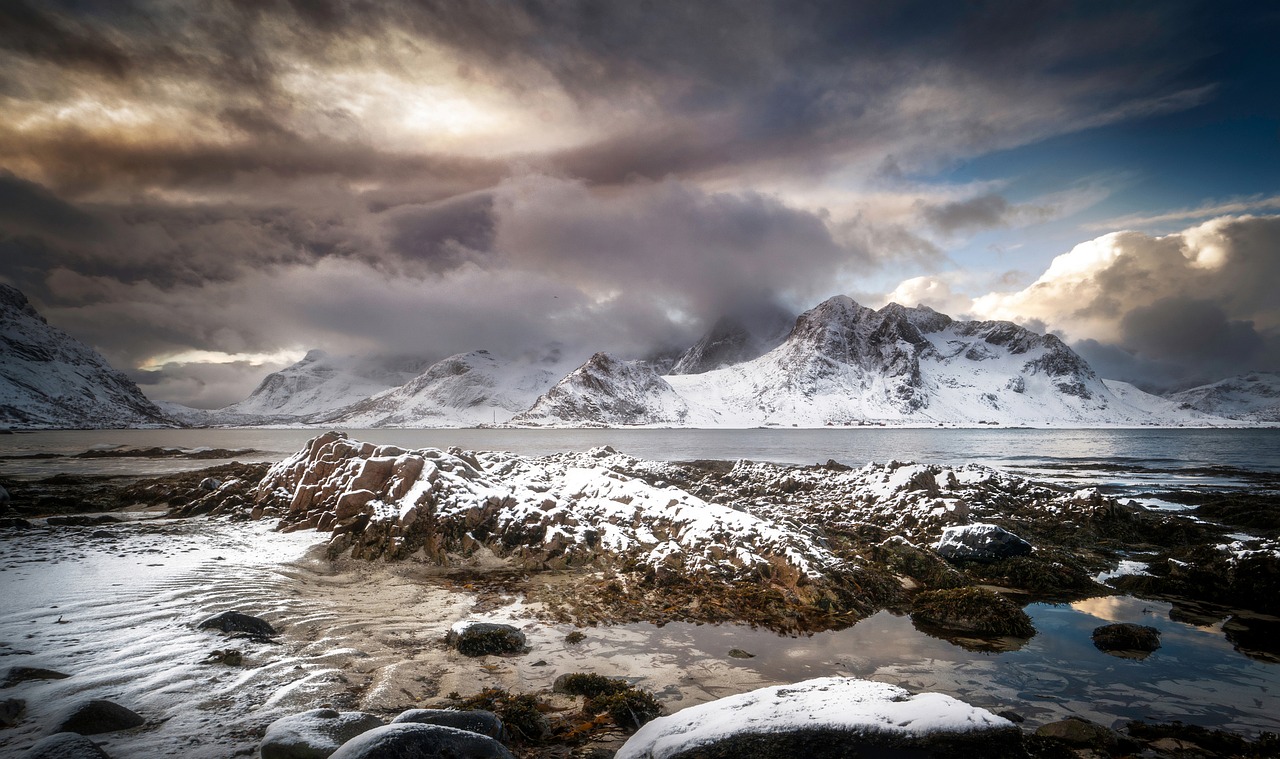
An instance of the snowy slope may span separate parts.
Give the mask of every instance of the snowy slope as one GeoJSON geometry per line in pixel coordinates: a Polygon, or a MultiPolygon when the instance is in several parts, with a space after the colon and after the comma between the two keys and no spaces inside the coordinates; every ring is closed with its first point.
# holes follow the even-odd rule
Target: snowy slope
{"type": "Polygon", "coordinates": [[[216,423],[239,424],[293,423],[318,421],[360,400],[400,385],[414,377],[422,368],[422,360],[402,357],[374,357],[332,356],[321,350],[311,350],[297,363],[267,376],[245,400],[211,412],[211,419],[216,423]]]}
{"type": "Polygon", "coordinates": [[[112,368],[100,354],[45,321],[28,302],[23,294],[11,286],[0,284],[0,427],[23,429],[56,428],[111,428],[173,424],[159,408],[144,396],[137,386],[124,375],[112,368]]]}
{"type": "Polygon", "coordinates": [[[1182,409],[1127,403],[1107,386],[1080,357],[1053,335],[1040,335],[1008,322],[959,322],[925,307],[907,308],[893,303],[877,311],[861,306],[845,296],[836,296],[800,316],[784,343],[759,358],[703,373],[640,378],[619,372],[616,361],[561,383],[558,403],[547,401],[514,421],[523,422],[536,418],[551,424],[676,424],[701,427],[814,426],[872,423],[911,424],[937,423],[1065,426],[1212,423],[1205,416],[1182,409]]]}
{"type": "Polygon", "coordinates": [[[1210,384],[1170,394],[1166,398],[1176,404],[1209,414],[1247,421],[1260,422],[1280,422],[1280,372],[1254,372],[1249,374],[1226,379],[1210,384]]]}
{"type": "Polygon", "coordinates": [[[689,408],[669,384],[650,367],[639,362],[626,362],[617,360],[605,353],[597,353],[539,398],[530,409],[514,418],[514,423],[532,425],[666,425],[683,423],[689,415],[689,408]]]}
{"type": "Polygon", "coordinates": [[[509,421],[512,416],[529,408],[539,396],[557,383],[580,359],[565,356],[557,345],[545,350],[525,355],[513,360],[502,359],[484,350],[452,356],[432,365],[427,371],[403,385],[355,403],[327,418],[325,422],[354,427],[413,427],[470,426],[509,421]]]}

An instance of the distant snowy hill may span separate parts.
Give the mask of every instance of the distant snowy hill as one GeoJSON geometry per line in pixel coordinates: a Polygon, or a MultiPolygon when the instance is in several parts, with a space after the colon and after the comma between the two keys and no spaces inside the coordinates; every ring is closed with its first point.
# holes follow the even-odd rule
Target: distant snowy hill
{"type": "Polygon", "coordinates": [[[528,411],[515,417],[513,422],[518,424],[583,425],[613,426],[642,424],[665,425],[680,425],[688,418],[688,406],[664,379],[650,367],[640,362],[619,361],[605,353],[597,353],[540,397],[528,411]]]}
{"type": "Polygon", "coordinates": [[[317,422],[354,403],[400,385],[416,376],[424,363],[419,359],[400,357],[373,357],[333,356],[321,350],[311,350],[298,362],[282,370],[268,375],[246,400],[209,412],[210,423],[225,424],[280,424],[317,422]]]}
{"type": "Polygon", "coordinates": [[[559,346],[550,346],[542,351],[528,353],[513,360],[503,359],[483,350],[452,356],[433,365],[420,375],[401,386],[359,401],[340,410],[325,419],[327,423],[353,427],[405,427],[472,426],[508,421],[516,414],[529,408],[539,396],[557,383],[576,363],[578,359],[566,357],[559,346]]]}
{"type": "Polygon", "coordinates": [[[143,395],[135,383],[113,368],[96,351],[47,323],[16,288],[0,283],[0,427],[21,429],[76,428],[114,428],[173,424],[160,409],[143,395]]]}
{"type": "Polygon", "coordinates": [[[599,354],[560,384],[514,422],[560,425],[599,424],[640,424],[711,427],[854,425],[868,423],[908,424],[1099,425],[1212,423],[1214,418],[1169,405],[1132,387],[1119,398],[1080,357],[1053,335],[1039,335],[1009,322],[961,322],[932,310],[891,304],[877,311],[861,306],[845,296],[833,297],[800,316],[782,344],[757,358],[697,374],[643,375],[635,367],[599,354]]]}
{"type": "Polygon", "coordinates": [[[1240,420],[1258,422],[1280,422],[1280,372],[1254,372],[1248,374],[1170,394],[1166,398],[1179,405],[1206,413],[1240,420]]]}

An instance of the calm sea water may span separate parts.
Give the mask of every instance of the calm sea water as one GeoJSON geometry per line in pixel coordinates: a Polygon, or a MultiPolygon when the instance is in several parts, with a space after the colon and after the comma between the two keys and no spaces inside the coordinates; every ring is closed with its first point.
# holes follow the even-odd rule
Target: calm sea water
{"type": "MultiPolygon", "coordinates": [[[[952,465],[974,462],[1066,484],[1098,485],[1119,493],[1155,491],[1171,488],[1247,484],[1256,480],[1247,474],[1280,475],[1280,429],[904,429],[844,429],[663,430],[659,429],[578,429],[344,430],[356,439],[411,448],[456,446],[474,450],[504,450],[531,455],[580,450],[606,445],[636,457],[661,460],[746,459],[802,464],[821,463],[830,459],[856,466],[871,461],[905,460],[952,465]]],[[[118,430],[34,432],[0,437],[0,477],[29,478],[60,472],[91,473],[154,473],[207,466],[209,461],[149,459],[45,459],[24,457],[41,454],[71,455],[95,448],[140,447],[252,449],[256,453],[238,456],[242,460],[278,460],[298,450],[321,429],[186,429],[182,430],[118,430]]]]}

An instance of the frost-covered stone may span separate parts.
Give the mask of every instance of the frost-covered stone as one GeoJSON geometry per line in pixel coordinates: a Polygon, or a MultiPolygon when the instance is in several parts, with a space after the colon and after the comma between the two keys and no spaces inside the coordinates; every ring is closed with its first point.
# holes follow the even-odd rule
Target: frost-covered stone
{"type": "Polygon", "coordinates": [[[42,739],[21,755],[21,759],[110,759],[109,755],[92,740],[74,732],[59,732],[42,739]]]}
{"type": "Polygon", "coordinates": [[[372,729],[383,726],[383,721],[375,715],[359,712],[340,712],[333,709],[323,708],[288,716],[275,721],[268,727],[261,744],[260,753],[262,759],[326,759],[347,741],[372,729]]]}
{"type": "Polygon", "coordinates": [[[497,740],[502,740],[504,733],[503,721],[494,712],[484,710],[424,709],[411,709],[403,712],[391,720],[392,724],[405,723],[412,723],[440,725],[482,734],[497,740]]]}
{"type": "Polygon", "coordinates": [[[455,623],[446,636],[446,642],[464,655],[474,657],[498,654],[523,653],[528,650],[525,634],[513,625],[468,620],[455,623]]]}
{"type": "Polygon", "coordinates": [[[1018,536],[996,525],[979,523],[946,528],[935,549],[940,556],[953,561],[971,561],[990,562],[1012,557],[1030,554],[1033,549],[1032,545],[1018,536]]]}
{"type": "Polygon", "coordinates": [[[801,756],[811,759],[858,756],[887,752],[907,756],[960,755],[967,751],[987,757],[1021,756],[1021,733],[1012,723],[987,711],[939,693],[911,694],[899,686],[850,678],[824,677],[790,685],[769,687],[690,707],[669,716],[657,718],[643,727],[617,752],[616,759],[698,759],[714,757],[801,756]]]}
{"type": "Polygon", "coordinates": [[[85,735],[92,735],[129,729],[145,724],[145,719],[128,708],[107,700],[95,699],[77,703],[68,708],[56,719],[54,732],[70,732],[85,735]]]}
{"type": "Polygon", "coordinates": [[[331,759],[461,759],[514,759],[513,755],[499,742],[489,737],[472,732],[444,726],[413,723],[399,723],[376,728],[350,740],[331,755],[331,759]]]}

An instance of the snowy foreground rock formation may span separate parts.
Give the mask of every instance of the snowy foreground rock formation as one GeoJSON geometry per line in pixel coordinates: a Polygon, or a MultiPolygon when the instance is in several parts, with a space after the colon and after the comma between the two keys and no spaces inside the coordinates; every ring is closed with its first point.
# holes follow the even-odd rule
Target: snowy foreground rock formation
{"type": "Polygon", "coordinates": [[[625,582],[652,583],[669,590],[684,583],[713,581],[717,588],[768,588],[780,594],[779,602],[855,619],[899,597],[903,582],[884,571],[886,556],[914,556],[913,562],[940,576],[955,575],[931,548],[948,528],[1017,514],[1055,524],[1109,514],[1118,506],[1090,491],[1071,493],[978,466],[948,467],[892,462],[853,469],[837,465],[798,467],[741,461],[712,473],[687,465],[633,459],[608,448],[531,458],[502,452],[410,450],[355,441],[332,431],[311,440],[305,449],[272,467],[258,485],[252,508],[255,518],[279,518],[281,529],[315,529],[331,533],[328,555],[370,559],[416,559],[443,565],[459,565],[474,555],[496,556],[528,569],[590,567],[619,573],[625,582]]]}
{"type": "Polygon", "coordinates": [[[0,284],[0,428],[36,429],[51,428],[110,428],[171,425],[172,421],[153,403],[144,396],[135,383],[116,370],[96,351],[49,324],[29,303],[22,293],[9,285],[0,284]]]}

